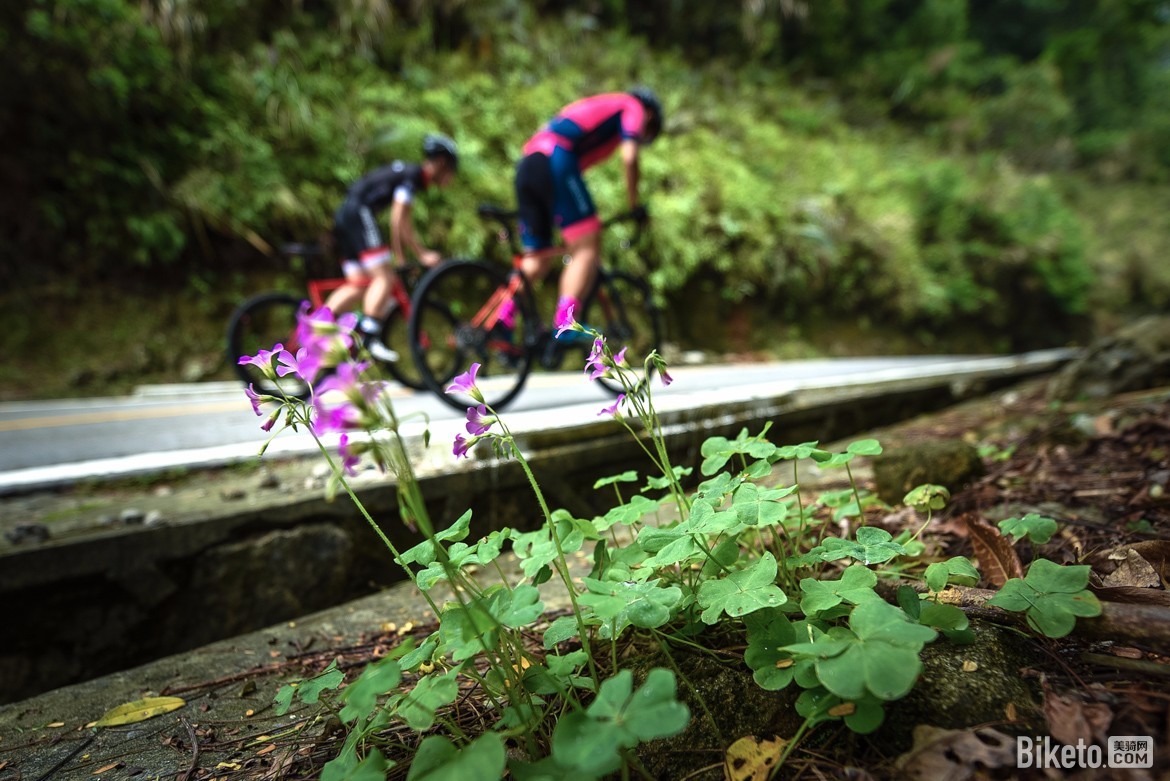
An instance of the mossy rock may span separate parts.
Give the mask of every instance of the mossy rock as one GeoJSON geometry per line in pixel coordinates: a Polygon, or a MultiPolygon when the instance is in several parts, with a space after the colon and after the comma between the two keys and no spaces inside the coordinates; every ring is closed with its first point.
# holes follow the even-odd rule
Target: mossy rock
{"type": "Polygon", "coordinates": [[[946,487],[953,494],[986,472],[976,449],[966,442],[950,439],[888,445],[884,453],[873,460],[873,471],[877,495],[891,506],[901,504],[907,492],[920,485],[929,483],[946,487]]]}

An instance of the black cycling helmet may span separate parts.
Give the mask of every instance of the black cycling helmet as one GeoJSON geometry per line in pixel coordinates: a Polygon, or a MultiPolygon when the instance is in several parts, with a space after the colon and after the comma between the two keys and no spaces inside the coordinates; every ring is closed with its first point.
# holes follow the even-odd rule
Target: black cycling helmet
{"type": "Polygon", "coordinates": [[[441,134],[433,133],[425,136],[422,147],[424,156],[429,159],[442,156],[448,158],[452,171],[458,168],[458,151],[457,146],[451,138],[441,134]]]}
{"type": "Polygon", "coordinates": [[[653,90],[645,86],[636,86],[627,92],[638,99],[650,115],[645,126],[646,132],[646,144],[652,143],[661,131],[663,124],[663,111],[661,103],[653,90]]]}

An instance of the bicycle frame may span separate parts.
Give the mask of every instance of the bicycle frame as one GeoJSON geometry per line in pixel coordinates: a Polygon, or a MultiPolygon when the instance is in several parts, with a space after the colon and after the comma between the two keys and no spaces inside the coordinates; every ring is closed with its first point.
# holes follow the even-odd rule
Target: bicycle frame
{"type": "MultiPolygon", "coordinates": [[[[513,226],[519,215],[518,211],[504,209],[484,203],[477,208],[480,218],[498,223],[500,227],[497,233],[497,240],[509,246],[513,269],[520,272],[520,276],[513,277],[506,289],[498,289],[485,304],[470,320],[475,326],[490,329],[499,321],[499,309],[505,301],[513,299],[524,283],[521,277],[525,277],[522,266],[526,259],[541,259],[569,255],[568,247],[562,244],[533,252],[526,251],[519,245],[513,226]]],[[[603,265],[599,265],[594,287],[598,301],[609,317],[613,311],[613,305],[603,284],[609,273],[603,265]]],[[[620,223],[634,220],[634,212],[625,212],[603,222],[603,229],[620,223]]],[[[641,230],[640,222],[637,229],[639,235],[625,246],[636,243],[641,230]]]]}

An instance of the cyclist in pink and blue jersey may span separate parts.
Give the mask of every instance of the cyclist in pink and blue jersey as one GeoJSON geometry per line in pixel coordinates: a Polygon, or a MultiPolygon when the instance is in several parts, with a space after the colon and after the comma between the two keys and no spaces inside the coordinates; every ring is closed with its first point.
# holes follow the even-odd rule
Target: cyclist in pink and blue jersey
{"type": "MultiPolygon", "coordinates": [[[[600,220],[581,173],[618,151],[623,164],[629,208],[646,216],[639,199],[639,146],[653,142],[663,128],[662,106],[652,90],[639,86],[627,92],[602,94],[581,99],[565,107],[526,143],[514,179],[520,219],[521,243],[526,253],[521,269],[530,280],[540,280],[548,273],[552,258],[538,254],[553,245],[553,227],[558,227],[572,259],[562,274],[554,327],[560,327],[566,321],[570,307],[579,314],[582,300],[593,283],[600,260],[600,220]]],[[[509,312],[500,319],[509,320],[509,312]]]]}

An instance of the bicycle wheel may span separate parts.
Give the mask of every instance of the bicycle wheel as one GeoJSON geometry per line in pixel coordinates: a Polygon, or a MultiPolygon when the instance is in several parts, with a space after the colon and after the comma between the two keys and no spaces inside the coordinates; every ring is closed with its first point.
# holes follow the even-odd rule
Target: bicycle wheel
{"type": "Polygon", "coordinates": [[[303,379],[291,374],[283,378],[269,379],[254,364],[239,364],[239,357],[255,355],[262,349],[270,350],[275,344],[280,343],[291,352],[296,353],[297,314],[302,301],[291,294],[274,292],[257,295],[241,304],[232,315],[227,334],[227,358],[244,384],[252,384],[257,393],[303,399],[308,397],[311,388],[303,379]]]}
{"type": "MultiPolygon", "coordinates": [[[[607,345],[615,354],[623,348],[627,349],[627,359],[632,366],[638,366],[652,350],[659,349],[662,342],[661,315],[653,300],[649,285],[643,280],[627,273],[603,271],[594,290],[582,307],[583,313],[578,321],[601,332],[606,338],[607,345]]],[[[602,377],[596,381],[614,395],[624,391],[618,380],[602,377]]],[[[591,341],[583,349],[592,348],[591,341]]]]}
{"type": "Polygon", "coordinates": [[[477,403],[466,394],[446,394],[445,388],[455,374],[468,371],[472,363],[480,363],[476,382],[489,406],[498,411],[512,401],[522,388],[532,367],[536,330],[536,320],[531,294],[523,277],[517,272],[506,273],[495,266],[475,261],[449,261],[427,273],[415,290],[408,330],[415,365],[427,387],[452,408],[460,410],[477,403]],[[510,330],[497,321],[500,305],[508,299],[515,301],[515,324],[510,330]]]}
{"type": "Polygon", "coordinates": [[[408,329],[408,315],[398,303],[394,302],[383,319],[383,327],[381,337],[384,344],[398,354],[398,360],[393,362],[378,362],[378,364],[403,385],[414,390],[423,390],[427,387],[414,363],[411,350],[408,329]]]}

